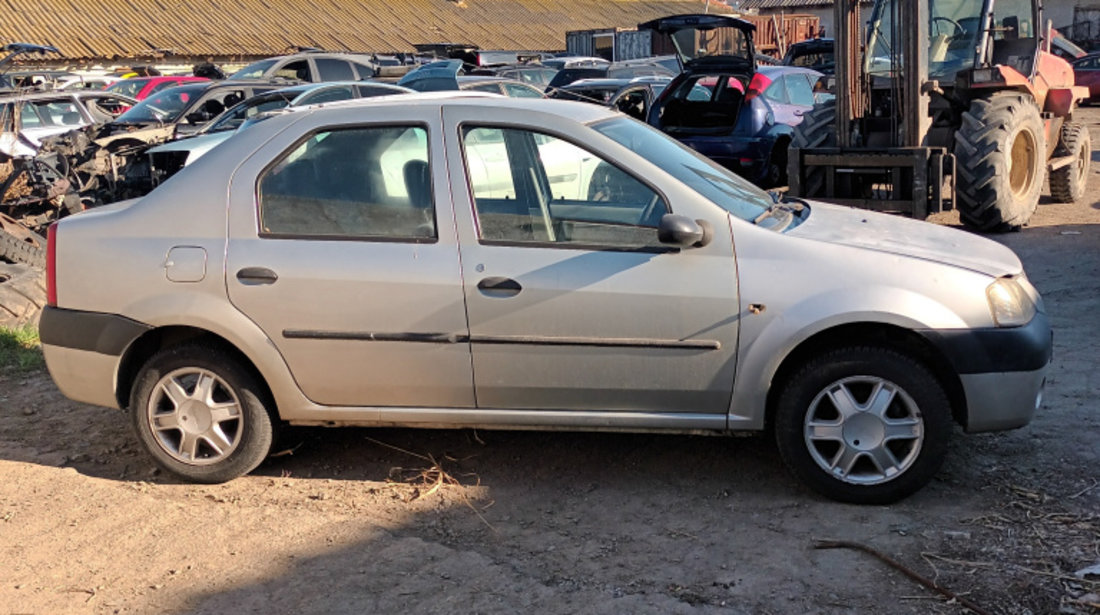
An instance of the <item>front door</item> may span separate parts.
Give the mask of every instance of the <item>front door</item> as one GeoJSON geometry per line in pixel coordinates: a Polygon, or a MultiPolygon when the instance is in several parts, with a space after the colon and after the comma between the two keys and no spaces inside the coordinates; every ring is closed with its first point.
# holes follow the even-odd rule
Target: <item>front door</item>
{"type": "Polygon", "coordinates": [[[730,404],[738,324],[736,276],[728,223],[715,209],[693,211],[687,206],[678,213],[707,215],[718,228],[713,242],[702,248],[678,251],[658,242],[656,226],[671,205],[662,192],[596,151],[577,145],[595,133],[574,123],[560,129],[579,131],[573,138],[525,128],[521,114],[502,111],[492,124],[476,112],[453,108],[444,111],[449,158],[467,161],[469,172],[455,164],[450,171],[458,223],[478,408],[669,413],[724,416],[730,404]]]}
{"type": "Polygon", "coordinates": [[[315,403],[340,406],[473,407],[473,384],[457,247],[446,189],[444,163],[438,126],[426,124],[410,111],[405,121],[398,112],[387,114],[386,123],[315,128],[304,136],[282,134],[250,158],[237,173],[231,185],[232,212],[246,212],[231,219],[226,278],[230,300],[264,330],[286,361],[301,391],[315,403]]]}

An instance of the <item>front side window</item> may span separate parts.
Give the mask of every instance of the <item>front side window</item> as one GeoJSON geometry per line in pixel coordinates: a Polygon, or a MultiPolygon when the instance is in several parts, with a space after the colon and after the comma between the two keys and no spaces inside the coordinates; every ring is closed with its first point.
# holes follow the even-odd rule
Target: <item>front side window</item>
{"type": "Polygon", "coordinates": [[[302,59],[288,63],[276,69],[272,75],[273,78],[280,78],[292,80],[309,81],[313,81],[311,71],[307,60],[302,59]]]}
{"type": "Polygon", "coordinates": [[[390,239],[423,240],[436,237],[426,129],[416,126],[384,126],[347,128],[316,133],[287,152],[263,173],[257,183],[261,236],[345,239],[390,239]]]}
{"type": "Polygon", "coordinates": [[[466,127],[464,131],[463,144],[470,187],[474,198],[482,242],[528,243],[603,249],[634,249],[661,248],[655,229],[668,209],[662,197],[650,187],[617,166],[567,141],[553,136],[520,129],[489,127],[466,127]]]}
{"type": "Polygon", "coordinates": [[[43,116],[47,117],[50,123],[56,126],[78,126],[84,123],[83,117],[75,103],[67,101],[55,101],[39,105],[43,116]]]}

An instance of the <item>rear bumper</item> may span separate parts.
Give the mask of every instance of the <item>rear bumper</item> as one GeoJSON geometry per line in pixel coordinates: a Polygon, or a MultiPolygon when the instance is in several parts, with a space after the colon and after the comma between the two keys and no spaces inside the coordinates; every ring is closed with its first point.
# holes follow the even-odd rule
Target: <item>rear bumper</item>
{"type": "Polygon", "coordinates": [[[1019,327],[945,331],[921,331],[941,351],[959,377],[963,387],[967,408],[963,426],[967,432],[976,432],[1006,430],[1021,427],[1029,423],[1041,403],[1048,368],[1052,355],[1052,333],[1048,317],[1040,312],[1026,325],[1019,327]]]}
{"type": "Polygon", "coordinates": [[[134,340],[152,327],[117,315],[64,309],[48,306],[43,310],[39,327],[40,339],[48,370],[61,392],[73,400],[96,405],[111,407],[120,407],[115,392],[118,366],[121,356],[134,340]]]}

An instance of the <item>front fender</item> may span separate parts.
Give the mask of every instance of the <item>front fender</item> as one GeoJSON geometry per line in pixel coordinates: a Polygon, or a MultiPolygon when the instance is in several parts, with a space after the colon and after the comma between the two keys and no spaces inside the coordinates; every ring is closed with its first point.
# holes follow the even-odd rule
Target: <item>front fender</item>
{"type": "Polygon", "coordinates": [[[906,289],[894,287],[836,289],[806,297],[769,317],[767,311],[757,317],[749,317],[743,320],[738,366],[728,421],[731,430],[763,429],[765,421],[767,397],[776,373],[784,360],[801,345],[814,336],[840,326],[858,324],[886,325],[909,330],[969,328],[964,319],[948,307],[928,297],[906,289]]]}

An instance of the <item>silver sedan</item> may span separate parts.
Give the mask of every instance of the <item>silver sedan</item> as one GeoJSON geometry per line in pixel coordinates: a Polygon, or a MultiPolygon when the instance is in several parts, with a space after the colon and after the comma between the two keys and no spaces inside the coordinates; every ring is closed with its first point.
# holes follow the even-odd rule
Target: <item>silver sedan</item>
{"type": "Polygon", "coordinates": [[[1009,248],[954,229],[852,209],[774,198],[645,125],[609,109],[581,103],[450,94],[398,96],[303,110],[273,118],[225,142],[146,197],[66,218],[49,230],[48,306],[42,318],[41,337],[49,369],[62,391],[75,400],[128,409],[139,439],[157,463],[187,480],[217,483],[245,474],[265,460],[278,424],[656,431],[710,435],[771,429],[785,462],[808,486],[833,499],[865,503],[894,502],[925,485],[942,464],[954,421],[970,432],[1010,429],[1027,424],[1038,407],[1051,351],[1051,332],[1041,299],[1009,248]]]}

